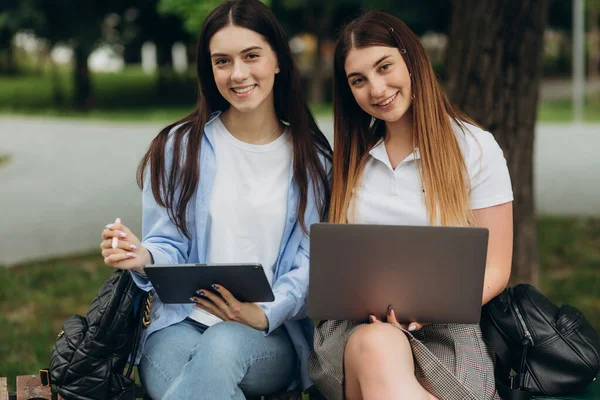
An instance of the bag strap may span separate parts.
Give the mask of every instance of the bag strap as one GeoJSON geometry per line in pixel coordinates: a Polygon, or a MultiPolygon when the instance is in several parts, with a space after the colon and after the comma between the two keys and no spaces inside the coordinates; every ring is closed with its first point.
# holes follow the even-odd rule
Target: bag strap
{"type": "Polygon", "coordinates": [[[484,312],[482,316],[480,325],[482,333],[487,342],[488,342],[496,353],[497,359],[506,371],[504,372],[509,372],[511,363],[510,349],[500,334],[492,318],[490,317],[484,312]]]}
{"type": "MultiPolygon", "coordinates": [[[[513,383],[514,379],[509,379],[511,386],[507,385],[500,379],[496,375],[496,388],[500,396],[504,400],[529,400],[534,397],[534,393],[527,391],[511,388],[511,387],[516,385],[513,383]]],[[[515,378],[514,376],[510,378],[515,378]]]]}
{"type": "Polygon", "coordinates": [[[40,369],[39,372],[40,381],[43,386],[47,386],[50,388],[51,394],[51,399],[54,400],[58,400],[58,393],[55,388],[52,384],[51,377],[49,373],[49,368],[44,368],[46,369],[40,369]]]}
{"type": "Polygon", "coordinates": [[[503,400],[528,400],[532,399],[534,395],[532,392],[520,390],[520,381],[523,371],[517,371],[520,373],[515,376],[510,376],[510,368],[511,362],[510,353],[510,349],[494,324],[493,320],[484,311],[480,324],[483,335],[495,352],[497,357],[496,370],[495,368],[496,387],[500,395],[503,400]]]}
{"type": "Polygon", "coordinates": [[[145,292],[140,296],[140,300],[138,306],[138,311],[137,322],[135,330],[131,354],[131,359],[125,374],[126,377],[130,377],[133,371],[135,365],[135,361],[140,344],[142,330],[146,328],[150,324],[149,317],[151,309],[154,292],[152,289],[150,292],[145,292]]]}

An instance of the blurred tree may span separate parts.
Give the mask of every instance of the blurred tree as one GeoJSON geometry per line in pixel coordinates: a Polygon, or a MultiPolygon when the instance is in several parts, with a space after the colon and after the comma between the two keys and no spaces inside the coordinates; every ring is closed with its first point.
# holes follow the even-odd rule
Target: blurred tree
{"type": "Polygon", "coordinates": [[[549,0],[453,0],[452,20],[446,60],[447,88],[450,99],[461,109],[494,134],[505,154],[512,181],[514,196],[514,247],[511,282],[538,282],[538,263],[535,213],[533,187],[533,147],[542,59],[543,40],[548,16],[549,0]]]}
{"type": "Polygon", "coordinates": [[[219,4],[223,2],[223,0],[205,0],[201,1],[195,0],[159,0],[158,7],[159,12],[165,14],[170,14],[179,16],[184,19],[185,29],[192,34],[197,36],[201,29],[204,20],[211,10],[219,4]]]}
{"type": "Polygon", "coordinates": [[[73,106],[84,110],[90,108],[94,102],[92,85],[87,61],[89,56],[101,39],[105,20],[110,13],[122,13],[130,0],[107,0],[86,2],[85,6],[76,7],[71,0],[35,0],[35,6],[44,18],[44,23],[39,25],[35,30],[37,35],[48,40],[52,46],[58,43],[67,43],[73,48],[74,60],[73,73],[74,91],[73,106]]]}
{"type": "Polygon", "coordinates": [[[600,77],[600,0],[587,0],[586,5],[588,18],[589,42],[589,54],[588,68],[589,78],[592,80],[598,80],[600,77]]]}
{"type": "Polygon", "coordinates": [[[172,15],[165,15],[158,10],[158,0],[130,0],[131,4],[129,8],[124,12],[124,17],[120,27],[122,37],[122,41],[125,47],[125,62],[141,63],[141,47],[144,42],[151,41],[156,44],[157,50],[157,61],[160,66],[165,66],[171,64],[171,50],[174,43],[180,41],[186,43],[195,40],[196,34],[192,35],[184,29],[183,19],[178,16],[172,15]]]}
{"type": "Polygon", "coordinates": [[[182,18],[176,15],[159,13],[159,0],[129,0],[129,8],[125,10],[121,30],[122,40],[125,48],[124,55],[127,62],[141,62],[141,48],[144,42],[151,41],[156,45],[158,70],[157,79],[157,91],[160,96],[166,95],[171,84],[170,78],[174,75],[167,73],[172,64],[172,45],[178,41],[187,44],[195,39],[196,34],[192,35],[185,30],[182,18]]]}
{"type": "Polygon", "coordinates": [[[300,32],[307,32],[315,35],[317,44],[317,51],[314,58],[310,78],[308,98],[310,102],[318,104],[324,102],[325,80],[329,78],[331,73],[330,66],[324,65],[322,57],[322,47],[326,40],[334,40],[339,29],[350,20],[357,17],[366,10],[383,10],[391,13],[399,17],[413,29],[417,34],[421,34],[429,30],[445,32],[449,24],[449,0],[405,0],[401,2],[390,0],[340,0],[331,2],[319,0],[279,0],[273,4],[273,10],[284,25],[290,36],[300,32]]]}
{"type": "Polygon", "coordinates": [[[19,30],[32,29],[38,26],[42,23],[43,19],[38,10],[34,5],[35,0],[3,0],[0,4],[0,73],[4,74],[16,72],[16,66],[14,60],[12,41],[13,37],[19,30]]]}
{"type": "MultiPolygon", "coordinates": [[[[313,34],[316,39],[316,52],[309,77],[308,98],[311,103],[323,103],[326,86],[324,82],[329,78],[331,71],[330,66],[324,64],[322,57],[323,44],[328,40],[333,40],[338,29],[350,19],[357,16],[365,9],[383,9],[399,16],[418,33],[422,33],[428,30],[447,31],[450,0],[405,0],[401,2],[390,0],[340,0],[334,1],[312,0],[265,0],[264,3],[271,6],[272,10],[284,26],[289,37],[302,32],[313,34]]],[[[207,0],[200,2],[196,0],[159,0],[159,12],[178,15],[184,18],[186,29],[193,34],[198,34],[206,15],[223,0],[207,0]]]]}

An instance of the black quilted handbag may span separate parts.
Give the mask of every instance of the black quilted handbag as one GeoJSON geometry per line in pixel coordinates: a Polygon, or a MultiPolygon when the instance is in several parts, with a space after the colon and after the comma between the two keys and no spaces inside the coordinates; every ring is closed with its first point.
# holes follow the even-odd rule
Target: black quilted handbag
{"type": "Polygon", "coordinates": [[[128,271],[119,270],[106,280],[96,295],[85,316],[73,315],[65,321],[51,352],[49,369],[40,371],[42,383],[52,385],[53,390],[65,399],[92,400],[123,399],[134,399],[136,386],[132,378],[133,362],[128,363],[129,354],[136,355],[142,330],[150,324],[150,314],[153,292],[147,293],[138,288],[128,271]]]}
{"type": "Polygon", "coordinates": [[[505,290],[482,308],[481,328],[485,338],[496,352],[496,383],[499,394],[505,400],[527,400],[536,395],[561,396],[581,391],[596,378],[600,370],[600,340],[598,334],[585,318],[581,311],[569,305],[564,305],[559,308],[532,286],[523,284],[505,290]]]}

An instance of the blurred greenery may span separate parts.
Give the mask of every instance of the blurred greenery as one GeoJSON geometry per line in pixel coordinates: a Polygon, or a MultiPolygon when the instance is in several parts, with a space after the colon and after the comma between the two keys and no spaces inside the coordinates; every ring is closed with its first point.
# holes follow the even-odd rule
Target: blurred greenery
{"type": "MultiPolygon", "coordinates": [[[[98,251],[87,254],[23,264],[9,269],[0,266],[0,324],[3,328],[0,332],[0,376],[8,377],[9,386],[14,390],[15,376],[25,374],[35,374],[39,368],[48,365],[49,352],[63,321],[74,313],[84,314],[94,295],[113,270],[104,265],[98,251]]],[[[538,223],[541,283],[540,290],[558,304],[569,303],[581,309],[596,330],[600,330],[600,275],[597,270],[600,265],[600,218],[587,219],[542,217],[538,223]]]]}
{"type": "MultiPolygon", "coordinates": [[[[549,122],[563,122],[573,120],[573,109],[571,100],[555,100],[551,101],[544,101],[539,103],[538,114],[538,121],[549,122]]],[[[600,121],[600,97],[591,97],[591,96],[586,99],[584,111],[584,120],[588,122],[596,122],[600,121]]]]}
{"type": "MultiPolygon", "coordinates": [[[[164,72],[161,78],[143,73],[139,66],[128,66],[121,73],[92,73],[92,84],[96,87],[93,106],[89,111],[82,112],[75,108],[69,101],[73,87],[68,68],[58,69],[55,85],[50,70],[39,74],[30,69],[21,74],[12,76],[0,76],[0,114],[51,116],[72,118],[101,119],[142,122],[149,121],[172,122],[181,118],[191,112],[195,104],[197,92],[196,82],[192,72],[181,76],[171,72],[164,72]],[[64,101],[64,106],[57,106],[54,100],[54,85],[60,87],[64,101]]],[[[571,121],[573,114],[570,100],[543,101],[539,105],[538,121],[571,121]]],[[[600,96],[587,98],[585,112],[585,121],[600,121],[600,96]]],[[[311,104],[311,108],[315,115],[332,115],[331,104],[324,104],[311,104]]]]}
{"type": "MultiPolygon", "coordinates": [[[[188,106],[191,110],[196,100],[197,86],[194,78],[191,74],[180,76],[172,72],[163,74],[161,82],[157,76],[144,74],[139,66],[131,66],[118,73],[94,73],[91,78],[95,91],[92,109],[99,111],[117,111],[121,109],[138,110],[142,111],[150,107],[161,108],[168,108],[174,106],[188,106]],[[168,85],[168,90],[161,91],[160,84],[168,85]]],[[[54,81],[49,70],[39,74],[30,71],[14,76],[0,76],[0,109],[4,112],[41,112],[51,110],[76,111],[73,104],[69,101],[73,87],[69,68],[62,68],[57,71],[54,81]],[[65,102],[63,106],[55,105],[54,90],[58,87],[65,102]]]]}
{"type": "MultiPolygon", "coordinates": [[[[182,18],[184,21],[185,28],[190,32],[196,34],[200,31],[204,20],[211,10],[221,3],[223,0],[205,0],[201,1],[193,0],[159,0],[158,5],[159,13],[176,15],[182,18]]],[[[264,1],[262,2],[269,3],[264,1]]]]}
{"type": "Polygon", "coordinates": [[[0,153],[0,166],[1,166],[9,162],[11,158],[11,156],[10,154],[6,154],[0,153]]]}
{"type": "MultiPolygon", "coordinates": [[[[68,68],[59,69],[54,85],[50,71],[38,74],[31,71],[15,76],[0,76],[0,114],[51,116],[74,118],[119,120],[140,122],[149,121],[171,122],[179,119],[191,112],[196,102],[197,84],[192,72],[181,76],[171,72],[165,72],[160,79],[155,76],[144,74],[139,66],[130,66],[118,73],[92,73],[92,83],[96,87],[93,106],[89,111],[82,112],[69,103],[70,93],[73,89],[68,68]],[[54,100],[54,86],[59,85],[66,103],[62,106],[57,106],[54,100]]],[[[315,114],[331,114],[331,106],[327,104],[312,106],[315,114]]]]}
{"type": "Polygon", "coordinates": [[[592,325],[600,332],[600,218],[593,219],[547,218],[538,218],[538,233],[540,266],[540,282],[545,294],[558,303],[569,303],[581,308],[592,325]]]}

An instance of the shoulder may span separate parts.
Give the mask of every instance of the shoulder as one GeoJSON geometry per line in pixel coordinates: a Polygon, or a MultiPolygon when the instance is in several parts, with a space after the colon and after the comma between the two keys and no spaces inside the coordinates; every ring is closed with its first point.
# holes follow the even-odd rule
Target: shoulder
{"type": "MultiPolygon", "coordinates": [[[[179,141],[179,149],[183,151],[186,147],[187,142],[192,129],[192,121],[187,121],[185,122],[177,123],[171,126],[167,134],[166,150],[168,153],[172,153],[176,142],[179,141]]],[[[221,113],[222,112],[218,111],[210,115],[203,129],[204,133],[212,129],[221,113]]]]}
{"type": "Polygon", "coordinates": [[[510,176],[505,158],[502,150],[492,134],[479,127],[464,122],[460,124],[454,124],[455,131],[462,150],[471,185],[471,203],[472,209],[481,209],[512,201],[513,197],[510,176]]]}
{"type": "Polygon", "coordinates": [[[487,166],[500,162],[505,165],[503,152],[493,134],[479,127],[466,122],[457,123],[453,121],[452,125],[464,158],[466,166],[470,170],[478,165],[487,166]]]}

